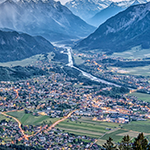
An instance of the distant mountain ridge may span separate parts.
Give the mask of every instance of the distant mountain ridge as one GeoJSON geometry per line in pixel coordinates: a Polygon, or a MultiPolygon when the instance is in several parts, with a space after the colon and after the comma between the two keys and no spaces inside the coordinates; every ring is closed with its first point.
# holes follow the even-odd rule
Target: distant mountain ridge
{"type": "Polygon", "coordinates": [[[98,26],[97,27],[101,24],[105,22],[106,20],[120,12],[124,10],[130,6],[144,3],[149,2],[145,0],[131,0],[129,1],[113,2],[108,7],[104,9],[99,12],[94,16],[87,21],[88,23],[94,26],[98,26]]]}
{"type": "Polygon", "coordinates": [[[106,1],[100,0],[72,0],[68,2],[64,5],[67,7],[76,15],[77,15],[83,19],[87,21],[89,19],[92,17],[101,10],[107,7],[111,4],[111,1],[107,0],[106,1]]]}
{"type": "Polygon", "coordinates": [[[95,28],[89,25],[81,19],[73,14],[67,7],[63,6],[60,2],[56,2],[53,0],[20,0],[16,1],[10,0],[6,0],[6,1],[0,4],[0,28],[9,28],[18,31],[24,32],[33,35],[39,35],[44,37],[51,41],[54,41],[72,38],[82,37],[86,36],[92,32],[95,28]]]}
{"type": "Polygon", "coordinates": [[[64,5],[66,6],[76,15],[77,15],[83,19],[88,23],[95,26],[98,26],[109,18],[121,11],[125,10],[127,8],[132,5],[145,3],[149,1],[150,0],[121,0],[123,1],[117,0],[97,0],[72,0],[68,2],[64,5]]]}
{"type": "Polygon", "coordinates": [[[139,45],[143,48],[150,48],[150,2],[147,2],[149,3],[132,6],[127,9],[126,10],[107,20],[106,22],[99,26],[99,28],[92,34],[77,44],[74,48],[82,50],[97,49],[101,50],[108,53],[112,53],[116,51],[120,52],[123,51],[128,50],[134,47],[139,45]]]}
{"type": "Polygon", "coordinates": [[[27,58],[37,54],[45,53],[54,51],[54,46],[48,41],[42,37],[38,36],[34,37],[27,34],[21,33],[19,33],[15,31],[1,31],[0,29],[0,62],[5,62],[19,60],[27,58]]]}

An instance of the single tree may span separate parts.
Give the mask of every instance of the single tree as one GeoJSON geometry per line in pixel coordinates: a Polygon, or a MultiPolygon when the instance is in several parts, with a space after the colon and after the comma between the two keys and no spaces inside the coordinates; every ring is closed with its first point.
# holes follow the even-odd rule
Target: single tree
{"type": "Polygon", "coordinates": [[[121,142],[120,142],[118,146],[119,148],[119,150],[131,150],[132,149],[132,145],[131,140],[128,134],[127,136],[125,136],[123,137],[121,142]]]}
{"type": "Polygon", "coordinates": [[[148,145],[148,141],[147,140],[144,136],[143,133],[140,133],[136,139],[135,137],[135,140],[133,144],[133,150],[147,150],[148,145]]]}
{"type": "Polygon", "coordinates": [[[112,142],[113,140],[113,139],[109,137],[109,139],[105,142],[107,143],[104,143],[103,147],[107,150],[117,150],[117,146],[112,142]]]}

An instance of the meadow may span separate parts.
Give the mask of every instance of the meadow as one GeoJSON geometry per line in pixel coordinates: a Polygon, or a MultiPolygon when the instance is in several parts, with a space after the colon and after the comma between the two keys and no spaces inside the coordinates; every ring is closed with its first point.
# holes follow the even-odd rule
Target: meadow
{"type": "Polygon", "coordinates": [[[109,137],[112,137],[114,142],[118,142],[122,140],[122,137],[128,134],[132,139],[136,137],[141,132],[143,132],[146,137],[149,138],[150,138],[150,125],[149,127],[150,122],[149,120],[145,121],[135,121],[128,124],[122,124],[106,122],[98,121],[93,121],[92,118],[82,117],[76,121],[71,121],[68,119],[64,121],[57,125],[57,128],[61,129],[66,132],[72,133],[76,135],[85,135],[94,138],[98,139],[96,143],[100,145],[104,144],[109,137]],[[149,130],[149,132],[146,131],[149,130]]]}
{"type": "Polygon", "coordinates": [[[81,57],[77,56],[74,55],[73,58],[74,58],[74,62],[76,65],[80,65],[84,63],[85,62],[81,57]]]}
{"type": "Polygon", "coordinates": [[[110,123],[95,121],[93,121],[92,118],[81,117],[83,118],[76,120],[78,121],[71,121],[68,119],[64,121],[57,125],[57,127],[61,129],[70,133],[72,133],[78,135],[85,135],[90,137],[97,138],[102,137],[105,133],[109,131],[109,129],[113,129],[112,130],[116,129],[119,125],[120,124],[110,123]]]}
{"type": "MultiPolygon", "coordinates": [[[[146,138],[149,139],[150,139],[150,120],[144,121],[133,121],[128,124],[122,124],[106,122],[99,121],[95,121],[90,117],[80,117],[80,118],[74,121],[69,120],[71,119],[67,119],[64,121],[59,123],[59,124],[55,127],[60,129],[64,132],[72,133],[72,134],[84,136],[88,136],[92,138],[98,139],[96,143],[100,145],[104,144],[109,137],[112,137],[114,142],[118,142],[121,141],[122,137],[126,135],[128,135],[133,139],[141,132],[143,132],[146,138]]],[[[49,124],[49,125],[60,119],[61,118],[50,118],[47,116],[34,116],[31,114],[25,114],[24,111],[18,111],[16,112],[12,112],[6,113],[9,115],[15,117],[19,120],[20,120],[23,125],[30,125],[30,124],[34,125],[49,124]]],[[[2,115],[0,115],[0,120],[6,119],[10,119],[2,115]]]]}
{"type": "Polygon", "coordinates": [[[48,116],[42,116],[44,115],[38,116],[33,116],[33,115],[29,113],[30,114],[25,114],[25,112],[23,111],[18,111],[14,112],[11,112],[7,113],[7,114],[16,118],[24,125],[40,125],[44,123],[49,124],[51,124],[60,119],[61,118],[51,118],[48,116]]]}
{"type": "Polygon", "coordinates": [[[148,102],[150,102],[150,94],[142,93],[136,92],[134,92],[127,95],[132,96],[136,96],[138,100],[142,100],[148,102]]]}
{"type": "MultiPolygon", "coordinates": [[[[150,49],[141,49],[141,47],[139,46],[137,46],[133,48],[132,49],[127,51],[121,52],[120,53],[118,52],[113,53],[110,57],[119,57],[127,59],[135,59],[133,60],[137,59],[150,58],[150,49]]],[[[131,67],[127,68],[116,67],[120,70],[122,70],[122,69],[126,71],[128,74],[133,75],[138,75],[149,76],[150,74],[150,65],[146,65],[148,66],[131,67]]]]}
{"type": "Polygon", "coordinates": [[[148,57],[150,57],[150,49],[141,49],[141,46],[135,46],[137,47],[133,47],[132,49],[122,52],[116,52],[111,55],[111,57],[122,57],[128,59],[140,59],[148,57]]]}

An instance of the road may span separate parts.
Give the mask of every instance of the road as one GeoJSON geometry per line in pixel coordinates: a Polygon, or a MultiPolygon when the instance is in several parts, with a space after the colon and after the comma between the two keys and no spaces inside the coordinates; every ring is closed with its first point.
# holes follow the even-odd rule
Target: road
{"type": "Polygon", "coordinates": [[[72,114],[73,113],[77,110],[72,110],[74,111],[71,111],[68,115],[57,121],[48,128],[47,131],[48,131],[55,127],[56,125],[70,117],[72,114]]]}
{"type": "Polygon", "coordinates": [[[19,127],[22,134],[27,141],[28,139],[28,137],[24,132],[21,127],[21,122],[16,118],[12,116],[10,116],[6,114],[3,112],[1,112],[1,114],[7,117],[13,118],[18,124],[19,127]]]}
{"type": "MultiPolygon", "coordinates": [[[[36,135],[41,132],[43,128],[42,128],[34,134],[33,135],[29,135],[25,134],[23,129],[21,127],[21,122],[16,118],[12,116],[5,114],[7,113],[1,112],[1,114],[7,117],[9,117],[15,120],[18,124],[20,130],[23,136],[26,140],[30,140],[27,138],[32,137],[36,135]]],[[[77,110],[74,110],[72,111],[66,116],[52,124],[48,129],[44,129],[48,131],[55,127],[56,125],[70,117],[72,114],[73,113],[77,110]]],[[[20,140],[22,139],[21,137],[20,140]]]]}

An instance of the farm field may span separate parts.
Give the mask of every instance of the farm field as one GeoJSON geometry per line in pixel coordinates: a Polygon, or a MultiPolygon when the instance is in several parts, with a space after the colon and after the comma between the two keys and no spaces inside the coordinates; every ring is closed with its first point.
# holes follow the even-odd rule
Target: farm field
{"type": "Polygon", "coordinates": [[[146,120],[148,121],[134,121],[128,124],[122,124],[122,127],[120,128],[118,128],[118,130],[111,131],[106,133],[99,141],[98,139],[98,143],[102,143],[103,140],[107,140],[110,137],[112,137],[115,143],[116,142],[117,142],[121,140],[123,136],[128,135],[132,138],[138,137],[137,136],[138,134],[142,132],[143,132],[146,138],[149,139],[150,139],[150,120],[146,120]]]}
{"type": "Polygon", "coordinates": [[[135,96],[139,99],[137,100],[142,100],[148,102],[150,102],[150,94],[142,93],[134,92],[127,95],[131,96],[135,96]]]}
{"type": "MultiPolygon", "coordinates": [[[[72,121],[69,119],[59,123],[56,127],[64,131],[64,132],[68,132],[77,135],[84,135],[89,136],[89,137],[98,139],[97,143],[100,145],[101,145],[110,137],[112,137],[114,142],[119,142],[122,138],[124,136],[128,134],[132,139],[137,136],[140,132],[143,132],[146,138],[150,139],[150,120],[144,121],[132,121],[131,123],[127,124],[123,124],[113,123],[98,121],[93,121],[92,118],[88,117],[82,117],[75,121],[72,121]]],[[[17,119],[21,121],[22,124],[27,125],[31,125],[29,124],[35,125],[39,125],[44,123],[48,124],[50,123],[51,124],[60,119],[61,118],[50,118],[47,116],[34,116],[31,114],[25,114],[24,111],[19,111],[17,112],[11,112],[7,113],[7,114],[17,118],[17,119]]],[[[0,120],[4,120],[3,119],[9,120],[10,119],[2,115],[0,115],[0,120]]]]}
{"type": "Polygon", "coordinates": [[[134,67],[128,68],[122,68],[128,72],[128,74],[134,75],[138,75],[149,76],[150,72],[150,65],[147,66],[137,67],[132,68],[134,67]]]}
{"type": "Polygon", "coordinates": [[[123,129],[136,131],[141,132],[150,133],[150,120],[146,120],[148,121],[132,121],[131,123],[124,125],[123,124],[123,129]]]}
{"type": "Polygon", "coordinates": [[[122,52],[118,53],[120,52],[116,52],[111,55],[113,57],[121,57],[129,59],[137,59],[141,58],[139,59],[143,58],[150,57],[150,53],[149,49],[141,49],[141,47],[139,46],[135,46],[137,47],[134,47],[130,50],[122,52]]]}
{"type": "Polygon", "coordinates": [[[68,119],[64,121],[57,125],[57,127],[65,131],[75,134],[80,135],[84,135],[89,136],[95,138],[99,138],[103,136],[106,132],[111,131],[108,129],[112,129],[113,130],[117,128],[118,126],[119,128],[119,124],[111,123],[101,122],[97,121],[93,121],[92,118],[88,119],[90,118],[83,117],[82,118],[77,120],[78,121],[71,121],[68,119]]]}
{"type": "Polygon", "coordinates": [[[76,120],[78,121],[71,121],[68,119],[64,121],[57,125],[57,128],[64,130],[66,132],[72,133],[78,135],[84,135],[98,139],[97,144],[101,145],[104,144],[109,137],[112,137],[114,142],[119,142],[122,138],[123,136],[128,134],[131,138],[137,137],[137,135],[141,132],[143,132],[145,136],[145,137],[150,139],[150,122],[149,120],[145,121],[135,121],[128,124],[121,124],[105,122],[97,121],[93,121],[92,118],[82,117],[83,118],[76,120]],[[107,130],[110,128],[112,130],[107,130]],[[149,130],[149,132],[146,131],[149,130]]]}
{"type": "MultiPolygon", "coordinates": [[[[149,76],[150,72],[150,65],[146,65],[148,66],[135,67],[123,68],[119,67],[115,67],[118,73],[123,74],[127,74],[125,75],[129,74],[132,75],[136,75],[149,76]]],[[[112,70],[113,67],[108,67],[109,70],[112,70]]]]}
{"type": "Polygon", "coordinates": [[[25,114],[24,111],[18,111],[16,112],[11,112],[7,113],[7,114],[16,118],[19,120],[20,120],[21,123],[25,125],[31,125],[29,124],[34,125],[39,125],[45,122],[47,123],[45,124],[49,124],[49,123],[51,124],[60,119],[61,118],[50,118],[47,116],[34,116],[31,114],[25,114]]]}
{"type": "MultiPolygon", "coordinates": [[[[113,53],[110,57],[119,57],[127,59],[132,59],[136,60],[137,59],[150,58],[150,51],[149,51],[150,49],[141,49],[141,47],[139,46],[137,46],[135,47],[130,50],[122,52],[121,53],[117,52],[113,53]]],[[[131,75],[138,75],[149,76],[150,72],[150,65],[146,65],[148,66],[131,67],[127,68],[115,67],[119,69],[117,70],[122,70],[122,69],[126,71],[126,73],[130,74],[131,75]]]]}

